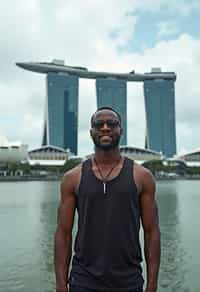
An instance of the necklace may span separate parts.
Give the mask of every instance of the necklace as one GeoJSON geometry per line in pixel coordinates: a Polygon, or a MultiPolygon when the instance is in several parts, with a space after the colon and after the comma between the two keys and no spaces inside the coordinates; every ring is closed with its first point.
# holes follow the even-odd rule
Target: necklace
{"type": "Polygon", "coordinates": [[[111,175],[112,171],[114,170],[121,160],[121,155],[119,159],[119,160],[116,161],[116,162],[111,168],[105,176],[103,176],[102,172],[98,164],[96,159],[94,157],[94,161],[96,165],[98,171],[101,177],[103,185],[103,190],[105,195],[106,193],[106,184],[110,175],[111,175]]]}

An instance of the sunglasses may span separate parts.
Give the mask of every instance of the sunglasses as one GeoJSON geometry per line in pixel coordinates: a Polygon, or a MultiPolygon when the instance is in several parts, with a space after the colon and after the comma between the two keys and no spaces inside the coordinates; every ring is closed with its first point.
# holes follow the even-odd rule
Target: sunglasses
{"type": "Polygon", "coordinates": [[[120,122],[116,120],[108,119],[110,120],[94,120],[92,123],[92,127],[98,129],[98,130],[102,128],[104,125],[105,123],[109,128],[113,129],[119,126],[120,126],[120,122]]]}

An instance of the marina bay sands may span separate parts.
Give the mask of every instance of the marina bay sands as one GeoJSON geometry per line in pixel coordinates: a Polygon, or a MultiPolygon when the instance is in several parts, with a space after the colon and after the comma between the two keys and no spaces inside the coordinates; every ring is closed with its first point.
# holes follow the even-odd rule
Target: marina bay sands
{"type": "Polygon", "coordinates": [[[175,104],[175,88],[176,74],[173,72],[162,72],[160,68],[153,68],[150,73],[139,74],[134,71],[127,73],[116,73],[89,71],[87,68],[78,66],[66,66],[62,60],[54,60],[49,63],[30,62],[16,63],[21,68],[35,72],[46,74],[47,94],[45,109],[45,118],[42,145],[52,145],[66,149],[70,149],[70,151],[76,155],[78,151],[77,147],[78,143],[78,110],[79,88],[79,78],[96,79],[96,87],[97,107],[109,106],[115,109],[121,116],[122,120],[123,136],[120,143],[124,146],[127,145],[127,82],[143,82],[145,107],[146,123],[145,148],[161,153],[167,157],[172,157],[176,152],[176,127],[175,104]]]}

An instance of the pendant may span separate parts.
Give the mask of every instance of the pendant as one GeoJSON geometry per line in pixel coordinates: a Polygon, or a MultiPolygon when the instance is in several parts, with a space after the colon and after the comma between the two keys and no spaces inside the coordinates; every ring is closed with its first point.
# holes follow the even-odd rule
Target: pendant
{"type": "Polygon", "coordinates": [[[106,195],[106,182],[103,182],[104,195],[105,193],[106,195]]]}

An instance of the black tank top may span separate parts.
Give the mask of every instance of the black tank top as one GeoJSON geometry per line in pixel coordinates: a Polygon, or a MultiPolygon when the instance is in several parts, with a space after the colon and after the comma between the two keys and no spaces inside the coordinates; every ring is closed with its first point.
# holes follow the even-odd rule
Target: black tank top
{"type": "Polygon", "coordinates": [[[104,194],[102,181],[95,176],[92,169],[92,163],[90,159],[83,163],[80,185],[77,194],[78,231],[76,236],[72,266],[69,282],[70,284],[88,288],[100,291],[124,292],[125,291],[141,291],[143,285],[143,281],[141,265],[142,258],[139,240],[140,218],[140,208],[139,197],[133,177],[133,161],[127,158],[124,158],[123,166],[118,176],[107,182],[106,190],[106,194],[104,194]]]}

